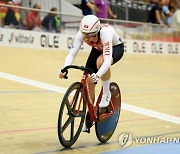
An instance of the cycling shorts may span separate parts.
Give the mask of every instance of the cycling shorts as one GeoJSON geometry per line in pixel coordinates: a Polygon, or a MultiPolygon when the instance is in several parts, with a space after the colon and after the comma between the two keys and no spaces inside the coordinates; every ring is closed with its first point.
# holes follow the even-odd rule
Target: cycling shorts
{"type": "MultiPolygon", "coordinates": [[[[98,58],[103,52],[100,51],[93,47],[88,58],[86,63],[86,67],[93,69],[93,72],[96,73],[97,73],[98,69],[97,70],[96,62],[98,58]]],[[[124,44],[122,43],[120,44],[119,44],[115,46],[113,46],[113,51],[112,55],[113,63],[110,65],[112,65],[118,62],[122,57],[124,53],[124,44]]]]}

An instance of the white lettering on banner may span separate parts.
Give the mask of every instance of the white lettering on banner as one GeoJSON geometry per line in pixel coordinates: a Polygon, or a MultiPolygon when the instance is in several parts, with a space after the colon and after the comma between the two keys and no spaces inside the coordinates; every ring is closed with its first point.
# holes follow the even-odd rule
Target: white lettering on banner
{"type": "Polygon", "coordinates": [[[54,35],[56,36],[45,35],[41,35],[40,42],[41,40],[40,44],[41,42],[41,47],[58,48],[59,48],[59,36],[54,35]]]}

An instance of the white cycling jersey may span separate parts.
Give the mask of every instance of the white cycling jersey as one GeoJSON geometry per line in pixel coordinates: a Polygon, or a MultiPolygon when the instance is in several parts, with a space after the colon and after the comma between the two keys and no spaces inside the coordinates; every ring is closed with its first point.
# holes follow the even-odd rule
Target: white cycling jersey
{"type": "MultiPolygon", "coordinates": [[[[93,47],[102,52],[103,52],[103,55],[104,61],[100,69],[98,70],[97,75],[100,77],[107,72],[107,71],[110,67],[112,62],[112,55],[113,49],[112,47],[122,43],[121,39],[120,38],[114,29],[114,28],[109,25],[105,24],[104,26],[103,24],[100,30],[100,38],[96,43],[90,42],[86,42],[89,45],[93,47]]],[[[67,66],[72,64],[83,42],[85,42],[83,39],[83,35],[82,34],[79,30],[75,37],[75,39],[68,55],[65,60],[65,64],[63,65],[67,66]]]]}

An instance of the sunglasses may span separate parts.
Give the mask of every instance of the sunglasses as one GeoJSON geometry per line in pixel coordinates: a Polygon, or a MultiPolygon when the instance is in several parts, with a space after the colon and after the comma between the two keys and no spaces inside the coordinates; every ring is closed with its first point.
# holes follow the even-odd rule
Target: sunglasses
{"type": "Polygon", "coordinates": [[[96,32],[90,33],[83,33],[82,31],[82,35],[87,38],[95,37],[97,33],[96,32]]]}

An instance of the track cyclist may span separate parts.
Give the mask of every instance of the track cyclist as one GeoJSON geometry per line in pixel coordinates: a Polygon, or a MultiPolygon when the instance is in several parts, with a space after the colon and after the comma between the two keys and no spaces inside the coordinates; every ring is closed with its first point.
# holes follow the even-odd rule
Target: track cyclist
{"type": "MultiPolygon", "coordinates": [[[[94,15],[88,15],[83,17],[80,23],[80,28],[76,35],[71,49],[66,58],[64,63],[64,67],[72,64],[83,42],[87,43],[88,45],[92,47],[92,49],[86,62],[86,67],[89,68],[93,69],[93,73],[88,79],[88,85],[90,92],[90,96],[93,102],[95,101],[95,84],[93,83],[97,83],[100,78],[101,80],[103,89],[103,93],[102,98],[99,104],[100,109],[108,106],[111,99],[110,84],[111,75],[110,66],[118,62],[122,57],[124,53],[124,45],[119,36],[113,27],[107,24],[102,24],[100,23],[100,19],[94,15]]],[[[66,72],[62,73],[60,69],[59,78],[64,78],[64,76],[68,73],[66,72]]]]}

